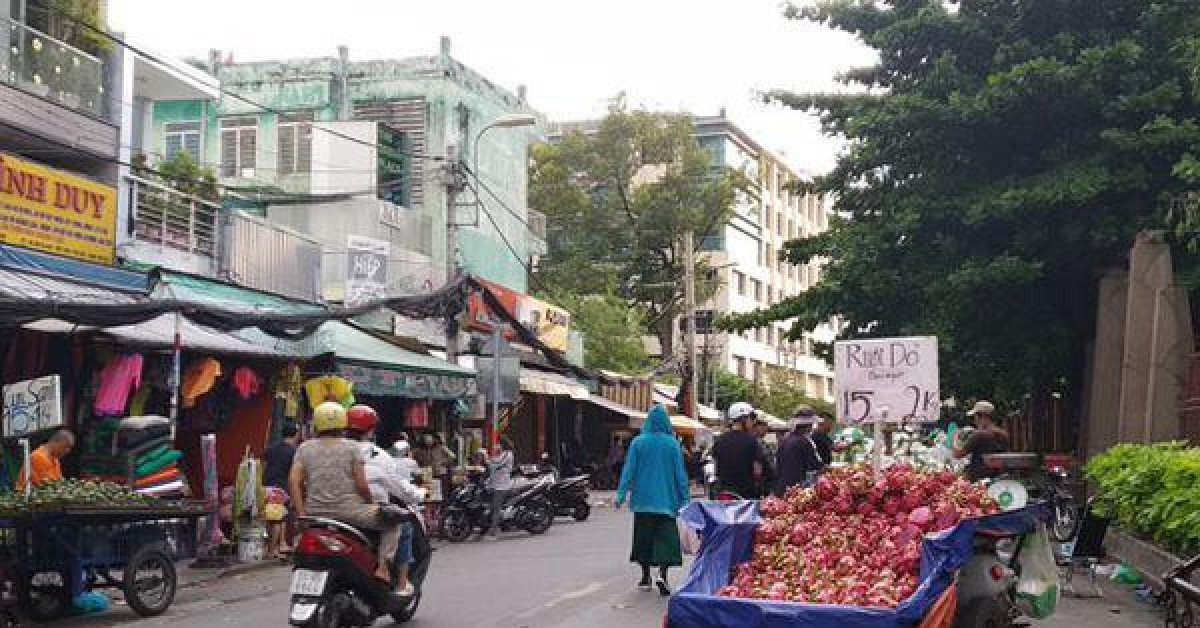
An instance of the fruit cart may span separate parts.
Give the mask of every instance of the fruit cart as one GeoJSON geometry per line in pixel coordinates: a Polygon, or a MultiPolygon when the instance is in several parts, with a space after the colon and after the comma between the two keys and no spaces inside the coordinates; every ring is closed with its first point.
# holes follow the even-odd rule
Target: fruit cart
{"type": "Polygon", "coordinates": [[[682,511],[681,518],[702,533],[703,541],[695,562],[682,586],[670,600],[665,626],[674,627],[705,628],[709,627],[786,628],[797,626],[863,628],[946,626],[953,622],[955,605],[971,605],[961,590],[960,571],[972,557],[976,538],[980,536],[1021,534],[1048,518],[1048,509],[1041,505],[1032,505],[1023,509],[964,520],[942,533],[925,537],[921,557],[920,582],[914,592],[895,607],[851,606],[832,603],[809,603],[728,597],[719,593],[728,584],[733,569],[752,555],[756,531],[761,523],[758,502],[742,501],[733,503],[695,502],[682,511]]]}
{"type": "Polygon", "coordinates": [[[33,621],[50,621],[71,613],[75,597],[85,591],[101,588],[120,588],[128,606],[144,618],[165,612],[174,599],[177,583],[175,561],[194,552],[197,519],[210,513],[203,502],[181,501],[156,501],[142,504],[29,504],[19,509],[0,507],[0,589],[7,604],[13,604],[33,621]]]}

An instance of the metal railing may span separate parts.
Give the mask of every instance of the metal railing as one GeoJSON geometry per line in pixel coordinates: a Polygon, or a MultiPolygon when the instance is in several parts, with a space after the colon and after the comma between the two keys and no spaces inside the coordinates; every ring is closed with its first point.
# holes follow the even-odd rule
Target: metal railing
{"type": "Polygon", "coordinates": [[[104,88],[104,64],[100,59],[11,18],[0,18],[0,81],[60,104],[68,108],[107,120],[104,88]]]}
{"type": "Polygon", "coordinates": [[[135,236],[138,240],[186,252],[213,258],[217,256],[217,244],[219,205],[179,191],[164,185],[129,175],[126,180],[130,187],[130,196],[133,210],[132,215],[135,236]]]}

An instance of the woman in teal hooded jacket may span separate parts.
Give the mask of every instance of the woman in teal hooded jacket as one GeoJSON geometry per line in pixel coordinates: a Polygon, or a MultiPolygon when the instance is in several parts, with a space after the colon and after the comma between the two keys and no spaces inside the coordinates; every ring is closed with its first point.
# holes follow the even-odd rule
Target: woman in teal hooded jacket
{"type": "Polygon", "coordinates": [[[656,405],[651,410],[638,437],[634,439],[628,450],[617,493],[616,506],[620,508],[628,496],[634,519],[633,539],[630,560],[642,566],[642,576],[638,586],[646,590],[651,588],[651,567],[659,567],[659,576],[654,583],[663,596],[671,594],[667,582],[668,567],[683,565],[676,520],[677,512],[690,500],[689,484],[679,443],[673,433],[667,412],[662,405],[656,405]]]}

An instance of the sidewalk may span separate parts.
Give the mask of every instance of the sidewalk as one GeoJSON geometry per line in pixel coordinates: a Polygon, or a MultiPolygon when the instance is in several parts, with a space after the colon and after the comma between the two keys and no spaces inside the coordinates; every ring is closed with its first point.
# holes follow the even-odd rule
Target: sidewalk
{"type": "Polygon", "coordinates": [[[179,589],[185,589],[204,585],[225,578],[229,578],[275,568],[290,568],[290,564],[277,559],[267,559],[251,563],[240,563],[235,561],[230,566],[215,568],[195,568],[190,566],[194,561],[190,559],[179,563],[176,566],[179,589]]]}

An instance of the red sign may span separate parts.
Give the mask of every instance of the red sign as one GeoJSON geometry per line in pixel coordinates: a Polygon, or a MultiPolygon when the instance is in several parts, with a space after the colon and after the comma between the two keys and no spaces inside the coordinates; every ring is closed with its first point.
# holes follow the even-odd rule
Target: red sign
{"type": "MultiPolygon", "coordinates": [[[[471,292],[468,301],[468,319],[466,323],[466,328],[471,331],[490,333],[495,323],[500,322],[507,322],[507,320],[497,316],[486,303],[481,292],[471,292]]],[[[485,287],[499,300],[500,304],[507,312],[509,316],[515,317],[518,310],[518,305],[523,295],[497,284],[481,280],[477,280],[485,287]]],[[[510,340],[513,336],[511,329],[506,335],[510,340]]]]}

